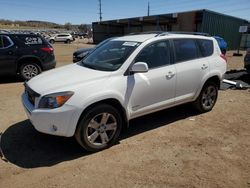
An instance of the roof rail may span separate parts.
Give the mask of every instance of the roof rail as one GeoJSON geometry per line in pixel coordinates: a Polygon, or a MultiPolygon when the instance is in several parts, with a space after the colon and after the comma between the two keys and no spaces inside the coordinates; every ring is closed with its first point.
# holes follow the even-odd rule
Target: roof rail
{"type": "Polygon", "coordinates": [[[164,32],[160,33],[155,37],[162,36],[163,36],[171,34],[179,34],[194,35],[209,36],[211,36],[207,33],[197,32],[187,32],[183,31],[185,32],[179,31],[174,31],[172,32],[164,32]]]}
{"type": "Polygon", "coordinates": [[[140,32],[130,33],[127,35],[134,35],[147,34],[154,34],[158,35],[164,32],[162,31],[146,31],[144,32],[140,32]]]}

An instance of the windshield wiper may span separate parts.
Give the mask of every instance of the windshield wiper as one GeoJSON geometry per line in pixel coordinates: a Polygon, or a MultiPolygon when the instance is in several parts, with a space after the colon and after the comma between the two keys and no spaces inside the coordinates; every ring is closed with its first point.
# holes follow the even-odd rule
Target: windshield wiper
{"type": "Polygon", "coordinates": [[[92,69],[97,70],[96,67],[93,66],[88,64],[85,64],[83,60],[81,64],[84,66],[84,67],[92,69]]]}

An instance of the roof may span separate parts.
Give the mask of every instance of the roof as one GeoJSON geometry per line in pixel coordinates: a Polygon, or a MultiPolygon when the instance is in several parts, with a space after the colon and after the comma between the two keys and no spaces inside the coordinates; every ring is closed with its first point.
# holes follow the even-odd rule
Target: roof
{"type": "Polygon", "coordinates": [[[120,41],[130,41],[143,42],[147,40],[156,36],[158,34],[140,34],[136,35],[128,35],[120,37],[118,37],[112,40],[117,41],[115,40],[120,41]]]}
{"type": "Polygon", "coordinates": [[[141,33],[143,34],[126,35],[121,37],[114,38],[113,41],[128,41],[139,42],[143,42],[150,39],[158,37],[167,38],[174,38],[172,37],[179,38],[200,38],[202,39],[206,38],[207,39],[212,37],[208,36],[207,36],[201,33],[193,33],[195,34],[189,33],[191,34],[185,33],[181,33],[167,32],[163,32],[161,33],[153,33],[147,34],[141,33]]]}

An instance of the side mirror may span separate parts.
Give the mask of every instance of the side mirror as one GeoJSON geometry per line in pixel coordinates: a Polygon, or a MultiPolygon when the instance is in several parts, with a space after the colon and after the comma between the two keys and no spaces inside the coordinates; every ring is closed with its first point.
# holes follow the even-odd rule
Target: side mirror
{"type": "Polygon", "coordinates": [[[134,64],[133,65],[130,70],[130,72],[135,73],[143,73],[148,72],[148,67],[147,63],[143,62],[137,62],[134,64]]]}

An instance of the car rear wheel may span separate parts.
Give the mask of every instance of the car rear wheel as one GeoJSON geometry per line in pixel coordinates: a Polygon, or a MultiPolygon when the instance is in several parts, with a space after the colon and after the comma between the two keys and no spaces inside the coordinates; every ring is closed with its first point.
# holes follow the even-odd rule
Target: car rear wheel
{"type": "Polygon", "coordinates": [[[96,106],[95,106],[86,113],[85,114],[81,119],[77,128],[75,135],[75,137],[79,144],[84,148],[89,151],[94,152],[102,150],[107,148],[111,146],[117,141],[121,131],[122,127],[122,119],[118,111],[113,107],[109,105],[105,104],[101,104],[96,106]]]}
{"type": "Polygon", "coordinates": [[[207,112],[211,110],[214,106],[217,100],[218,92],[218,88],[216,84],[212,82],[207,82],[203,87],[203,88],[199,96],[194,103],[194,105],[196,108],[198,110],[203,113],[203,112],[207,112]]]}
{"type": "Polygon", "coordinates": [[[53,39],[49,41],[52,45],[53,44],[55,43],[55,39],[54,41],[53,39]]]}
{"type": "Polygon", "coordinates": [[[24,63],[26,64],[22,64],[20,68],[20,73],[21,77],[25,80],[29,80],[34,77],[41,73],[41,69],[40,66],[34,63],[24,63]]]}

